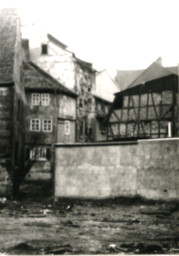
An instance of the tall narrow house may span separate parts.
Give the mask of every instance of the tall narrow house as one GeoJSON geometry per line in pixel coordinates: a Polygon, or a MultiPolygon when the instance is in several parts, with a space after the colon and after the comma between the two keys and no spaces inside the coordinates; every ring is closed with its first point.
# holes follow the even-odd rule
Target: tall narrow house
{"type": "Polygon", "coordinates": [[[21,47],[20,24],[18,13],[16,9],[4,9],[0,11],[0,196],[11,196],[13,191],[13,183],[14,185],[14,190],[19,180],[20,174],[23,169],[24,136],[24,131],[22,119],[23,115],[23,106],[25,102],[25,96],[22,81],[22,64],[21,47]]]}
{"type": "Polygon", "coordinates": [[[23,63],[24,77],[24,83],[27,102],[27,106],[24,112],[25,134],[25,162],[29,162],[32,164],[25,176],[25,180],[36,181],[34,180],[52,181],[52,170],[53,166],[52,145],[57,142],[62,143],[74,143],[75,141],[76,104],[76,100],[77,94],[60,83],[36,65],[30,61],[28,61],[23,63]]]}

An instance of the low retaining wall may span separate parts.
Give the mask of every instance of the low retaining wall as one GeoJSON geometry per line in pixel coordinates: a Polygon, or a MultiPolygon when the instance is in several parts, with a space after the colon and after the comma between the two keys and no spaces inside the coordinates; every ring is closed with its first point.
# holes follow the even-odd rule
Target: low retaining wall
{"type": "Polygon", "coordinates": [[[150,199],[162,199],[166,200],[175,199],[179,199],[179,173],[178,168],[179,164],[178,155],[179,150],[178,145],[179,139],[172,139],[143,140],[126,144],[126,142],[120,143],[72,144],[55,144],[55,197],[82,198],[89,198],[96,199],[109,198],[123,196],[134,196],[138,195],[150,199]]]}

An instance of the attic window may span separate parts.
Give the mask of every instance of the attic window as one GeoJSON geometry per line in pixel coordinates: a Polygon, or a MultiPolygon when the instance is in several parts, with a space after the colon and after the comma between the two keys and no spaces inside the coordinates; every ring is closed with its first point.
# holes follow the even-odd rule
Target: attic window
{"type": "Polygon", "coordinates": [[[47,44],[42,44],[41,47],[41,53],[44,54],[48,54],[48,48],[47,44]]]}

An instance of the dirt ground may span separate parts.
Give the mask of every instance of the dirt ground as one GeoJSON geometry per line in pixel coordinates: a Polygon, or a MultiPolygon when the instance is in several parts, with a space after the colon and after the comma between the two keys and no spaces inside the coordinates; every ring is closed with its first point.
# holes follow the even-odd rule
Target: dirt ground
{"type": "Polygon", "coordinates": [[[21,188],[21,192],[16,201],[5,200],[1,199],[0,204],[0,253],[7,254],[111,254],[115,253],[122,254],[179,254],[179,205],[175,202],[168,203],[147,201],[137,198],[130,199],[124,198],[120,198],[112,200],[93,201],[87,200],[61,200],[54,205],[51,194],[51,186],[46,184],[24,184],[21,188]]]}

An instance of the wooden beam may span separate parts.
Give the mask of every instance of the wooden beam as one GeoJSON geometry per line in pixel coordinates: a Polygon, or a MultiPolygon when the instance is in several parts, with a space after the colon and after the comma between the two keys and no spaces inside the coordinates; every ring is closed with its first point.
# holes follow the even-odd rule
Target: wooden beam
{"type": "Polygon", "coordinates": [[[133,109],[135,117],[136,121],[137,120],[136,107],[135,106],[133,97],[131,96],[132,101],[133,105],[132,109],[133,109]]]}
{"type": "Polygon", "coordinates": [[[172,112],[172,137],[176,135],[175,133],[176,129],[175,113],[176,98],[176,94],[174,90],[173,91],[173,97],[172,112]]]}
{"type": "Polygon", "coordinates": [[[162,92],[160,92],[160,96],[161,98],[159,106],[159,119],[158,132],[158,136],[160,139],[161,132],[160,134],[161,124],[161,115],[162,101],[162,92]]]}
{"type": "Polygon", "coordinates": [[[147,91],[147,105],[146,116],[146,120],[148,120],[148,114],[149,100],[149,93],[147,91]]]}
{"type": "Polygon", "coordinates": [[[138,123],[137,130],[137,135],[139,138],[140,125],[139,124],[140,116],[140,112],[141,98],[141,93],[139,93],[139,98],[138,111],[138,116],[137,125],[138,123]]]}
{"type": "Polygon", "coordinates": [[[114,109],[112,113],[114,114],[118,121],[120,121],[120,120],[116,113],[115,114],[115,110],[114,109]]]}
{"type": "Polygon", "coordinates": [[[151,96],[153,105],[151,106],[153,106],[156,117],[157,120],[159,120],[159,119],[156,108],[153,96],[153,93],[151,93],[151,96]]]}

